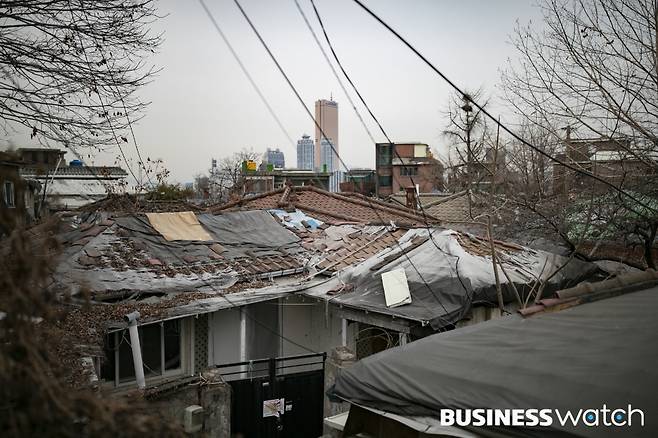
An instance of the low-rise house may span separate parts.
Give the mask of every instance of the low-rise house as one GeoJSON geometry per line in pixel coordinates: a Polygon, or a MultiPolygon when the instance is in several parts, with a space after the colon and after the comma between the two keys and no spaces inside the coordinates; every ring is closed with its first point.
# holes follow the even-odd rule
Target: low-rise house
{"type": "Polygon", "coordinates": [[[344,181],[340,183],[340,192],[346,192],[359,193],[366,196],[374,197],[376,190],[376,175],[375,170],[369,169],[353,168],[344,173],[344,181]]]}
{"type": "Polygon", "coordinates": [[[38,181],[41,185],[43,191],[40,203],[44,202],[46,206],[40,207],[42,211],[61,211],[76,208],[102,199],[111,194],[131,192],[127,180],[128,173],[120,167],[104,166],[87,166],[77,159],[67,163],[64,158],[66,151],[54,149],[38,148],[23,148],[16,150],[22,161],[20,173],[23,178],[38,181]]]}
{"type": "Polygon", "coordinates": [[[377,143],[375,147],[376,163],[376,193],[378,197],[385,197],[403,191],[408,187],[419,186],[415,189],[421,193],[435,192],[443,189],[443,165],[433,157],[428,145],[419,143],[377,143]]]}
{"type": "MultiPolygon", "coordinates": [[[[183,203],[151,203],[131,197],[114,197],[65,214],[57,238],[63,247],[52,287],[82,305],[70,313],[68,325],[100,346],[87,352],[102,391],[120,394],[142,386],[148,391],[175,391],[211,368],[229,380],[234,392],[231,402],[233,431],[259,436],[274,427],[296,427],[307,436],[321,435],[323,413],[336,411],[324,398],[324,385],[346,357],[335,352],[341,348],[353,349],[359,358],[436,333],[496,317],[532,303],[538,289],[547,293],[598,274],[593,265],[502,242],[493,242],[499,262],[497,282],[491,258],[491,241],[441,227],[437,218],[357,194],[333,194],[312,186],[288,187],[248,197],[201,212],[183,203]],[[253,404],[274,409],[271,416],[253,411],[253,404]],[[81,306],[90,298],[91,306],[81,306]]],[[[176,404],[175,417],[184,408],[176,404]]]]}
{"type": "MultiPolygon", "coordinates": [[[[655,153],[646,151],[634,145],[629,138],[621,137],[612,138],[608,137],[577,139],[566,136],[564,151],[557,156],[560,160],[604,179],[618,186],[622,185],[633,188],[642,187],[647,184],[654,184],[657,178],[656,169],[658,158],[655,153]]],[[[608,189],[594,180],[573,171],[556,162],[553,166],[553,190],[555,194],[565,195],[587,189],[596,188],[600,191],[608,189]]]]}
{"type": "Polygon", "coordinates": [[[656,343],[658,331],[654,310],[658,302],[658,274],[650,270],[600,282],[581,285],[560,291],[515,315],[433,336],[362,360],[338,375],[332,395],[351,403],[349,418],[345,414],[328,419],[328,423],[342,430],[345,436],[364,434],[375,437],[448,437],[553,436],[586,437],[616,436],[620,433],[638,436],[654,436],[658,431],[658,426],[650,419],[657,406],[653,389],[658,383],[658,372],[644,364],[654,363],[658,358],[656,349],[646,347],[656,343]],[[573,419],[562,423],[559,417],[565,418],[569,411],[573,419]]]}
{"type": "Polygon", "coordinates": [[[7,234],[15,227],[18,226],[31,224],[35,220],[36,216],[35,206],[37,201],[40,185],[37,181],[23,178],[20,173],[20,169],[23,164],[19,157],[15,154],[4,152],[0,152],[0,224],[4,224],[4,229],[0,229],[0,236],[7,234]]]}
{"type": "Polygon", "coordinates": [[[241,196],[245,196],[264,193],[290,185],[297,187],[312,185],[325,190],[329,190],[332,173],[328,172],[318,172],[310,170],[300,169],[272,169],[270,170],[245,171],[242,176],[243,180],[241,196]]]}
{"type": "MultiPolygon", "coordinates": [[[[318,285],[309,284],[300,294],[322,304],[318,317],[324,308],[327,327],[343,324],[343,345],[363,350],[358,356],[364,356],[385,347],[473,321],[488,319],[496,313],[490,309],[497,306],[496,280],[491,261],[490,242],[479,237],[441,228],[438,219],[406,208],[360,196],[330,193],[313,187],[288,188],[266,194],[249,197],[215,208],[214,212],[261,209],[270,210],[300,237],[302,246],[313,254],[309,278],[330,277],[318,285]],[[397,307],[389,306],[381,277],[383,273],[404,270],[412,303],[397,307]],[[390,337],[384,344],[373,345],[359,341],[359,333],[365,329],[390,337]],[[359,329],[348,333],[347,328],[357,322],[359,329]]],[[[534,285],[545,280],[546,293],[595,275],[597,271],[595,265],[503,242],[495,242],[494,245],[505,272],[499,272],[504,303],[512,307],[506,311],[525,305],[534,285]]],[[[316,335],[313,347],[320,351],[331,351],[333,338],[322,339],[316,335]]]]}

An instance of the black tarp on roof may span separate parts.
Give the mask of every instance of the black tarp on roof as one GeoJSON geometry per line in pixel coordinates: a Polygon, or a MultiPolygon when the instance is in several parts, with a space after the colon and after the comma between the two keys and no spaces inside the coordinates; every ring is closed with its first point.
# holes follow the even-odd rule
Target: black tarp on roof
{"type": "Polygon", "coordinates": [[[411,416],[437,416],[441,408],[478,408],[501,409],[526,408],[572,410],[601,409],[604,404],[611,409],[633,407],[645,412],[645,427],[641,428],[635,421],[632,427],[562,427],[554,423],[550,428],[511,427],[507,428],[473,428],[474,432],[487,436],[580,436],[584,437],[619,436],[658,436],[658,398],[655,393],[658,386],[658,317],[658,286],[648,289],[573,307],[558,312],[538,314],[525,319],[518,315],[503,318],[436,335],[364,359],[340,373],[333,390],[333,394],[353,402],[393,413],[411,416]]]}
{"type": "MultiPolygon", "coordinates": [[[[222,215],[197,214],[197,218],[202,225],[210,234],[225,250],[222,255],[229,259],[275,255],[295,254],[302,250],[297,236],[282,226],[266,211],[228,212],[222,215]]],[[[115,221],[123,228],[131,232],[131,237],[136,241],[141,241],[154,257],[171,264],[179,263],[184,255],[202,258],[208,258],[212,251],[208,246],[214,242],[186,241],[168,241],[150,225],[147,219],[135,215],[116,218],[115,221]]]]}

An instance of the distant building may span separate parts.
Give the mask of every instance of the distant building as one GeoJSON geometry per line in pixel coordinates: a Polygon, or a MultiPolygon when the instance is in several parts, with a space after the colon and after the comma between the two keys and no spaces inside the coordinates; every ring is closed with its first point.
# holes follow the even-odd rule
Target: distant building
{"type": "Polygon", "coordinates": [[[353,168],[345,173],[344,181],[340,183],[340,192],[353,192],[362,194],[366,196],[374,196],[375,192],[375,170],[371,169],[365,169],[353,168]]]}
{"type": "Polygon", "coordinates": [[[443,165],[433,157],[428,145],[420,143],[376,143],[376,194],[381,197],[399,193],[417,185],[417,193],[432,193],[442,189],[443,165]]]}
{"type": "Polygon", "coordinates": [[[297,168],[301,169],[314,170],[314,165],[315,149],[313,140],[311,139],[309,135],[304,134],[301,139],[297,141],[297,168]]]}
{"type": "Polygon", "coordinates": [[[268,148],[264,155],[263,160],[264,165],[270,164],[276,169],[281,169],[285,168],[285,159],[284,154],[279,148],[275,149],[268,148]]]}
{"type": "Polygon", "coordinates": [[[40,184],[33,180],[27,180],[20,176],[20,168],[22,164],[17,155],[13,153],[0,152],[0,236],[10,233],[14,227],[28,224],[34,221],[36,201],[40,190],[40,184]]]}
{"type": "Polygon", "coordinates": [[[318,170],[323,170],[323,165],[327,163],[327,170],[331,169],[328,165],[332,164],[331,171],[337,170],[337,159],[330,155],[331,145],[335,151],[334,155],[339,153],[338,116],[338,104],[332,100],[321,99],[315,102],[315,120],[318,126],[315,127],[315,168],[318,170]],[[321,133],[324,132],[324,137],[321,133]]]}
{"type": "MultiPolygon", "coordinates": [[[[617,185],[623,184],[627,187],[635,187],[650,186],[655,183],[656,179],[655,163],[658,163],[658,156],[648,155],[641,149],[636,147],[629,138],[623,137],[612,138],[607,137],[584,139],[571,139],[568,131],[564,144],[564,151],[556,155],[558,159],[575,167],[582,169],[617,185]],[[654,164],[654,166],[647,165],[647,161],[654,164]]],[[[571,170],[560,164],[553,163],[553,190],[555,194],[565,195],[571,192],[601,186],[600,189],[608,189],[594,180],[571,170]]]]}
{"type": "Polygon", "coordinates": [[[276,169],[272,171],[255,171],[243,172],[243,182],[241,195],[247,195],[263,193],[278,189],[283,187],[287,184],[298,187],[311,185],[328,191],[331,187],[333,174],[328,172],[316,172],[311,170],[293,169],[276,169]]]}
{"type": "Polygon", "coordinates": [[[103,199],[110,193],[124,193],[128,190],[127,172],[119,167],[97,166],[86,166],[82,161],[74,160],[68,163],[63,159],[67,151],[62,150],[41,148],[25,148],[17,150],[22,162],[20,172],[21,177],[28,180],[37,180],[43,188],[44,196],[48,209],[52,211],[72,209],[103,199]]]}
{"type": "Polygon", "coordinates": [[[335,145],[332,149],[332,143],[323,138],[321,142],[320,149],[320,159],[319,164],[318,171],[327,172],[333,172],[339,170],[339,160],[335,151],[334,153],[335,145]]]}

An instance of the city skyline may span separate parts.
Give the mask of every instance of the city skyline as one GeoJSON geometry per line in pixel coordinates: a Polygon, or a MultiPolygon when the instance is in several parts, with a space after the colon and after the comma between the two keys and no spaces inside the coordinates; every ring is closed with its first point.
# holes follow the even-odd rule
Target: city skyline
{"type": "MultiPolygon", "coordinates": [[[[311,121],[233,3],[225,0],[209,4],[209,8],[287,132],[290,139],[276,123],[198,4],[185,5],[171,0],[163,0],[157,5],[163,18],[153,23],[153,34],[164,33],[163,44],[148,62],[162,69],[139,93],[140,99],[150,103],[142,118],[132,121],[136,139],[143,156],[163,160],[173,182],[191,181],[196,174],[206,172],[211,159],[228,156],[245,148],[261,152],[275,145],[291,158],[301,134],[309,131],[311,121]]],[[[442,135],[444,116],[450,94],[448,87],[384,29],[350,1],[323,2],[316,3],[337,53],[355,83],[393,141],[420,141],[441,152],[446,141],[442,135]]],[[[371,7],[462,86],[468,89],[484,88],[499,113],[499,72],[516,53],[507,42],[517,20],[523,25],[541,16],[539,9],[524,1],[474,2],[462,7],[448,3],[419,0],[411,3],[380,1],[371,7]],[[484,26],[492,20],[496,20],[496,26],[484,26]]],[[[243,4],[300,94],[311,114],[315,99],[330,96],[344,105],[338,119],[340,127],[340,157],[351,167],[374,167],[374,146],[337,83],[293,2],[283,1],[264,4],[247,0],[243,4]]],[[[103,151],[81,150],[85,162],[110,165],[116,162],[126,167],[116,147],[103,151]]],[[[8,135],[0,147],[39,147],[38,140],[23,129],[8,135]]],[[[358,109],[377,142],[387,141],[352,92],[358,109]]],[[[318,35],[322,32],[307,1],[300,4],[318,35]]],[[[133,146],[124,150],[134,172],[138,174],[137,158],[133,146]]],[[[508,114],[501,111],[502,120],[507,120],[508,114]]],[[[69,153],[66,160],[75,158],[69,153]]]]}

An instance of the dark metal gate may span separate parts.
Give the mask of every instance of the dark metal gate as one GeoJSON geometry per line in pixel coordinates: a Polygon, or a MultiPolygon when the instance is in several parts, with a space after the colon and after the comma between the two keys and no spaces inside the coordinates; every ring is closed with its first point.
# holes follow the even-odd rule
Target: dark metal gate
{"type": "Polygon", "coordinates": [[[303,438],[322,436],[324,391],[324,377],[326,353],[320,353],[247,361],[217,366],[225,380],[232,386],[231,431],[233,436],[244,438],[303,438]]]}

